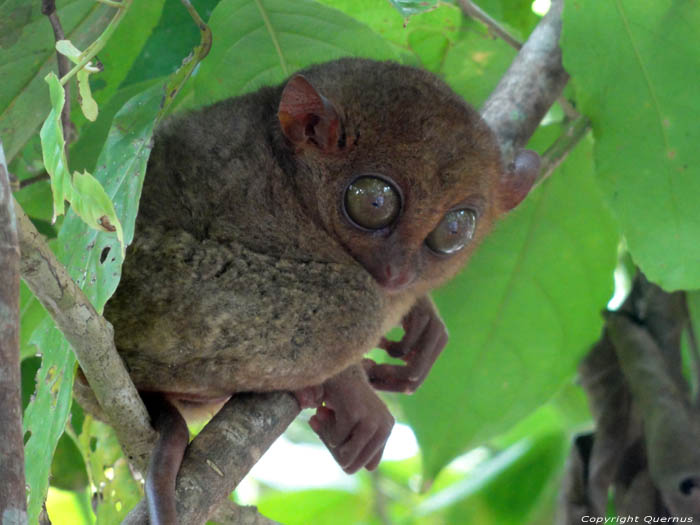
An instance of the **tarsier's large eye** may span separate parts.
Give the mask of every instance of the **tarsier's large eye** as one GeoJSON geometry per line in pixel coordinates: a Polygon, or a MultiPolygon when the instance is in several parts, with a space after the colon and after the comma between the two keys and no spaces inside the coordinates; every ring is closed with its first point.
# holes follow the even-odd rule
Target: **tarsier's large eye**
{"type": "Polygon", "coordinates": [[[476,227],[477,219],[477,215],[475,211],[470,209],[456,209],[448,212],[436,228],[428,236],[425,241],[429,248],[438,253],[443,254],[452,254],[462,249],[473,237],[476,227]]]}
{"type": "Polygon", "coordinates": [[[344,200],[346,213],[350,219],[360,227],[371,230],[377,230],[389,226],[397,218],[401,208],[401,200],[398,190],[389,182],[381,178],[373,176],[362,176],[349,185],[346,191],[344,200]]]}

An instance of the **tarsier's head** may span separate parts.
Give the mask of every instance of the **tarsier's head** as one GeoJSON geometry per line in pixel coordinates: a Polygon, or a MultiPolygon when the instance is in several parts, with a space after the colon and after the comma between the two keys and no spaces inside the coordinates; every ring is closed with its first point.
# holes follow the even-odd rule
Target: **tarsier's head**
{"type": "Polygon", "coordinates": [[[282,90],[278,113],[279,122],[299,167],[296,183],[306,204],[322,224],[387,292],[412,291],[422,294],[455,274],[490,228],[497,217],[517,205],[531,189],[540,164],[535,152],[521,151],[510,168],[504,168],[495,137],[478,113],[431,73],[393,63],[354,59],[344,59],[308,69],[290,78],[282,90]]]}

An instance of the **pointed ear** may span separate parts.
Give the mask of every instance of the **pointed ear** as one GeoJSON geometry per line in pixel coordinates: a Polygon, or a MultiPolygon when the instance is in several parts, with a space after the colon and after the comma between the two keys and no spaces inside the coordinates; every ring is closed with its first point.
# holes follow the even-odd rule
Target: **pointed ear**
{"type": "Polygon", "coordinates": [[[297,74],[290,78],[282,93],[278,111],[278,118],[283,132],[289,141],[297,147],[302,148],[313,145],[322,151],[329,152],[338,148],[338,141],[340,133],[340,124],[338,115],[330,102],[318,92],[310,82],[301,75],[297,74]]]}
{"type": "Polygon", "coordinates": [[[540,160],[539,156],[536,152],[529,150],[522,150],[517,153],[513,162],[501,177],[499,187],[499,192],[502,211],[506,212],[516,207],[528,194],[537,178],[540,168],[540,160]]]}

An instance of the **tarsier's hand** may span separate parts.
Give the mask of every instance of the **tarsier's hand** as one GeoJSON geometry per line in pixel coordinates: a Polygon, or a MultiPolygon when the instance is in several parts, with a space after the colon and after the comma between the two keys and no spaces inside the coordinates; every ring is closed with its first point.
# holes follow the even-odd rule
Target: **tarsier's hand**
{"type": "Polygon", "coordinates": [[[407,365],[401,365],[378,364],[370,359],[365,359],[363,363],[370,382],[377,389],[395,392],[412,393],[419,387],[427,376],[432,366],[447,343],[448,337],[446,328],[430,298],[424,295],[403,318],[402,323],[405,333],[403,338],[397,342],[389,341],[383,338],[378,347],[385,349],[392,357],[401,358],[407,365]]]}
{"type": "Polygon", "coordinates": [[[363,369],[360,365],[351,367],[322,384],[322,395],[317,387],[311,387],[295,393],[302,406],[314,406],[314,402],[323,400],[324,405],[317,408],[317,412],[309,421],[311,427],[319,436],[343,470],[347,473],[353,473],[363,467],[373,471],[380,462],[383,451],[394,424],[394,420],[387,408],[368,383],[363,369]]]}

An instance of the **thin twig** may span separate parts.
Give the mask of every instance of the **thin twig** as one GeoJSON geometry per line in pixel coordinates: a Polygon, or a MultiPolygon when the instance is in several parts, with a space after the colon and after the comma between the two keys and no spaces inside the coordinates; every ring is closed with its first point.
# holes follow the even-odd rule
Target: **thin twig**
{"type": "Polygon", "coordinates": [[[568,99],[561,95],[557,100],[557,101],[563,109],[565,116],[571,120],[577,119],[580,115],[580,114],[571,103],[568,99]]]}
{"type": "Polygon", "coordinates": [[[590,129],[590,123],[586,117],[581,116],[569,124],[565,130],[543,155],[540,174],[537,182],[539,183],[548,177],[565,159],[587,133],[590,129]]]}
{"type": "MultiPolygon", "coordinates": [[[[68,160],[68,146],[74,136],[72,124],[70,118],[70,88],[67,82],[63,85],[66,102],[63,107],[61,115],[61,120],[65,142],[64,146],[66,158],[68,160]]],[[[56,42],[65,39],[65,34],[57,14],[55,6],[55,0],[42,0],[42,14],[47,16],[51,24],[56,42]]],[[[63,77],[69,72],[70,64],[68,58],[56,50],[59,79],[63,77]]]]}
{"type": "Polygon", "coordinates": [[[50,177],[48,173],[44,171],[38,175],[19,181],[19,189],[25,188],[35,183],[40,182],[46,180],[50,180],[50,177]]]}
{"type": "Polygon", "coordinates": [[[512,47],[517,50],[520,50],[523,44],[517,38],[512,35],[485,12],[470,0],[459,0],[459,4],[463,12],[469,16],[484,23],[491,32],[501,38],[512,47]]]}

